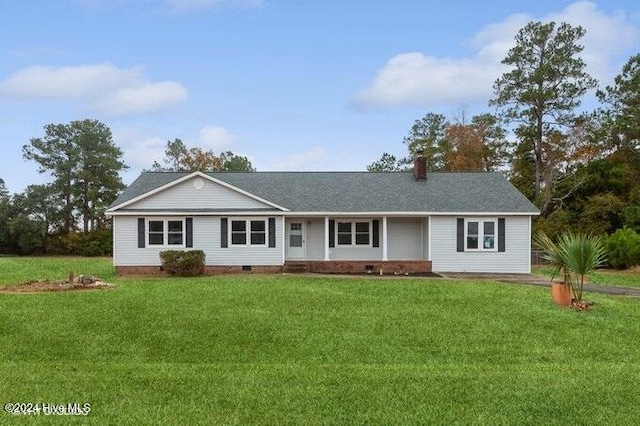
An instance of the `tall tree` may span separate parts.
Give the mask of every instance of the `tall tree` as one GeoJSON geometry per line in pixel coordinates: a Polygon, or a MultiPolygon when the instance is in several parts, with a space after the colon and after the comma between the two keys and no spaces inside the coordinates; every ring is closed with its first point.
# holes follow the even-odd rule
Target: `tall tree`
{"type": "Polygon", "coordinates": [[[122,151],[114,144],[110,131],[107,126],[96,120],[84,120],[82,121],[73,121],[68,124],[50,124],[45,126],[45,137],[31,139],[29,144],[23,146],[23,156],[38,163],[40,173],[49,172],[54,179],[51,189],[64,201],[63,214],[63,228],[67,233],[76,229],[76,219],[82,217],[83,229],[86,233],[91,228],[104,221],[102,214],[104,210],[116,197],[118,192],[124,187],[118,173],[127,167],[122,160],[122,151]]]}
{"type": "Polygon", "coordinates": [[[1,178],[0,179],[0,201],[3,200],[7,200],[9,197],[9,192],[7,188],[6,187],[5,181],[1,178]]]}
{"type": "Polygon", "coordinates": [[[411,164],[417,152],[422,151],[427,160],[428,168],[433,171],[442,170],[445,165],[445,152],[448,150],[446,136],[446,129],[450,124],[444,115],[430,112],[423,117],[415,121],[410,130],[408,135],[404,137],[403,142],[407,147],[409,154],[405,159],[401,160],[401,164],[411,164]]]}
{"type": "Polygon", "coordinates": [[[127,168],[122,160],[123,152],[114,144],[111,131],[106,125],[96,120],[72,121],[69,125],[78,148],[79,157],[78,158],[75,191],[76,204],[82,219],[84,232],[102,227],[104,223],[104,212],[108,206],[117,196],[124,186],[119,175],[120,171],[127,168]]]}
{"type": "Polygon", "coordinates": [[[23,146],[23,155],[25,159],[36,161],[39,165],[38,172],[43,173],[48,172],[54,179],[54,189],[64,201],[63,213],[64,219],[64,230],[69,231],[75,229],[76,215],[74,209],[73,197],[76,166],[77,166],[78,150],[73,141],[71,130],[66,124],[49,124],[44,126],[45,138],[32,138],[29,144],[23,146]]]}
{"type": "Polygon", "coordinates": [[[152,171],[185,171],[189,172],[198,171],[205,171],[209,172],[222,171],[241,171],[254,172],[255,170],[247,157],[237,155],[230,151],[224,152],[217,156],[211,149],[206,151],[199,147],[193,147],[188,150],[182,140],[178,139],[172,141],[168,141],[165,151],[165,157],[162,161],[165,166],[155,161],[152,166],[152,171]]]}
{"type": "Polygon", "coordinates": [[[596,81],[586,73],[584,61],[578,56],[584,48],[578,43],[585,33],[581,26],[573,27],[567,23],[554,23],[530,22],[518,32],[515,38],[516,44],[501,62],[513,68],[494,82],[494,97],[489,103],[501,108],[501,116],[508,122],[516,125],[522,144],[531,145],[534,162],[533,198],[538,202],[545,182],[544,178],[551,175],[545,170],[546,156],[554,143],[550,139],[562,129],[572,125],[576,116],[575,110],[580,104],[580,98],[589,90],[596,86],[596,81]]]}
{"type": "Polygon", "coordinates": [[[15,210],[41,225],[43,233],[47,234],[63,230],[64,223],[64,218],[62,215],[64,204],[56,192],[52,184],[46,184],[42,185],[29,185],[23,193],[15,194],[13,198],[13,203],[15,210]]]}
{"type": "Polygon", "coordinates": [[[470,124],[476,128],[481,137],[483,146],[483,160],[486,171],[496,171],[508,165],[514,148],[514,143],[508,140],[506,129],[500,125],[498,118],[494,115],[489,113],[484,113],[472,117],[470,124]]]}
{"type": "Polygon", "coordinates": [[[473,125],[459,124],[453,124],[446,128],[445,135],[448,150],[444,154],[444,163],[443,170],[448,171],[482,171],[486,169],[484,159],[484,146],[481,133],[479,129],[473,125]]]}
{"type": "Polygon", "coordinates": [[[165,166],[163,166],[155,160],[152,166],[152,171],[180,171],[184,170],[184,160],[188,153],[188,150],[181,139],[176,138],[172,141],[168,141],[165,150],[165,157],[162,161],[165,166]]]}
{"type": "Polygon", "coordinates": [[[367,166],[367,171],[373,172],[398,171],[402,169],[398,161],[394,155],[384,152],[380,159],[372,163],[367,166]]]}
{"type": "Polygon", "coordinates": [[[223,163],[223,170],[227,171],[236,172],[254,172],[256,171],[248,157],[235,154],[231,151],[222,152],[220,156],[223,163]]]}
{"type": "Polygon", "coordinates": [[[597,92],[599,100],[608,107],[604,112],[605,123],[607,127],[609,140],[613,148],[640,151],[640,53],[631,57],[623,67],[620,74],[615,77],[613,85],[597,92]]]}
{"type": "Polygon", "coordinates": [[[494,115],[486,113],[471,117],[471,122],[466,122],[464,109],[453,124],[443,115],[430,112],[420,119],[415,121],[406,137],[403,141],[408,151],[407,157],[397,160],[395,156],[385,152],[380,159],[366,166],[368,171],[396,171],[410,169],[414,158],[417,151],[422,151],[427,158],[429,169],[433,171],[494,171],[502,168],[509,163],[513,146],[506,136],[506,131],[494,115]]]}
{"type": "Polygon", "coordinates": [[[184,169],[186,171],[220,171],[223,167],[223,162],[220,156],[215,155],[212,150],[205,151],[199,147],[192,147],[188,152],[183,161],[184,169]]]}

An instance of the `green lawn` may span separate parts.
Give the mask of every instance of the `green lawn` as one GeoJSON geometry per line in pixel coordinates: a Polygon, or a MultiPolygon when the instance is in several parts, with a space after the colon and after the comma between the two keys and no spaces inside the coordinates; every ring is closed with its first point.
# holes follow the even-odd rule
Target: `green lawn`
{"type": "MultiPolygon", "coordinates": [[[[35,422],[110,424],[355,424],[457,423],[462,424],[635,424],[640,416],[640,347],[635,336],[640,319],[640,300],[589,293],[596,306],[588,313],[554,307],[547,288],[487,282],[428,279],[341,279],[329,277],[258,276],[244,275],[187,279],[150,279],[114,278],[107,260],[0,258],[2,281],[32,279],[31,272],[45,278],[47,269],[64,273],[81,266],[76,272],[102,274],[119,286],[114,290],[94,292],[1,295],[0,395],[3,402],[92,403],[88,418],[36,417],[35,422]]],[[[25,421],[0,412],[0,424],[25,421]]]]}
{"type": "MultiPolygon", "coordinates": [[[[640,288],[640,269],[633,269],[635,270],[621,271],[606,269],[608,270],[599,270],[588,275],[588,279],[587,283],[597,285],[608,286],[623,286],[640,288]]],[[[532,271],[534,274],[551,276],[553,272],[553,268],[546,266],[535,266],[532,271]]]]}

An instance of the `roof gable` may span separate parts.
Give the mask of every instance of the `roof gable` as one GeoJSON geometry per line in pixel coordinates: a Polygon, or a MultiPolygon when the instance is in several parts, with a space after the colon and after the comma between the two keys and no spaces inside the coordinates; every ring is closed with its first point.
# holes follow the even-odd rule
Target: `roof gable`
{"type": "Polygon", "coordinates": [[[163,176],[154,176],[160,173],[144,173],[113,203],[108,212],[119,210],[168,210],[175,209],[185,211],[192,210],[217,208],[230,210],[234,209],[241,210],[286,210],[276,204],[201,172],[195,172],[188,174],[172,174],[162,173],[163,176]],[[173,175],[173,179],[165,183],[163,178],[170,177],[173,175]],[[153,182],[161,185],[154,187],[153,182]],[[156,177],[161,177],[155,181],[156,177]]]}

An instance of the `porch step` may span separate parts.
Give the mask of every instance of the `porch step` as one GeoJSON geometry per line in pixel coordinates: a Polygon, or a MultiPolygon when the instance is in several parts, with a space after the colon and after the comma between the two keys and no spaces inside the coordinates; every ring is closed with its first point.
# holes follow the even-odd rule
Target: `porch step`
{"type": "Polygon", "coordinates": [[[307,266],[306,262],[285,262],[283,269],[283,272],[288,273],[302,273],[307,272],[307,266]]]}

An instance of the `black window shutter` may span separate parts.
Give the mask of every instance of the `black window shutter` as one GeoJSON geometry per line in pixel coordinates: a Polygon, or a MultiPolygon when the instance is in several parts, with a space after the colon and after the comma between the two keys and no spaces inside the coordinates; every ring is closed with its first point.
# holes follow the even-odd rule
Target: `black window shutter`
{"type": "Polygon", "coordinates": [[[458,218],[457,221],[457,252],[464,252],[464,219],[462,218],[458,218]]]}
{"type": "Polygon", "coordinates": [[[271,249],[276,247],[276,222],[275,218],[269,218],[268,221],[268,245],[271,249]]]}
{"type": "Polygon", "coordinates": [[[144,248],[145,246],[146,235],[145,234],[145,219],[143,218],[138,218],[138,248],[144,248]]]}
{"type": "Polygon", "coordinates": [[[185,223],[186,231],[185,244],[187,248],[192,248],[193,246],[193,218],[186,218],[186,225],[185,223]]]}
{"type": "Polygon", "coordinates": [[[335,220],[329,220],[329,247],[335,247],[335,220]]]}
{"type": "Polygon", "coordinates": [[[228,219],[226,218],[221,218],[221,247],[223,248],[227,248],[228,246],[228,219]]]}
{"type": "Polygon", "coordinates": [[[498,221],[498,251],[500,252],[504,252],[506,251],[505,242],[505,218],[499,218],[498,221]]]}
{"type": "Polygon", "coordinates": [[[372,225],[372,233],[373,247],[378,247],[380,246],[379,237],[379,220],[373,220],[372,225]]]}

